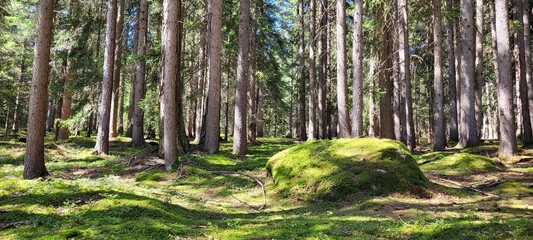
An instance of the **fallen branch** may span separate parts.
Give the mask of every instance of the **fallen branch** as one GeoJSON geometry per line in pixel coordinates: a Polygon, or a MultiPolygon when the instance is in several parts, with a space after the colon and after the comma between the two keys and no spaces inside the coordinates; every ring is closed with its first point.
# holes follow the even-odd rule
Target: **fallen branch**
{"type": "Polygon", "coordinates": [[[258,211],[264,210],[265,209],[267,205],[266,194],[265,188],[262,182],[258,179],[254,177],[247,174],[242,173],[238,172],[226,171],[211,171],[209,172],[213,174],[228,175],[239,175],[247,177],[257,182],[257,184],[261,187],[263,196],[263,204],[262,206],[258,208],[250,205],[248,204],[244,204],[258,211]]]}
{"type": "Polygon", "coordinates": [[[453,184],[454,185],[479,193],[490,197],[496,198],[500,198],[500,196],[474,188],[473,187],[465,186],[462,184],[458,182],[451,180],[439,177],[434,175],[428,174],[428,177],[441,181],[453,184]]]}

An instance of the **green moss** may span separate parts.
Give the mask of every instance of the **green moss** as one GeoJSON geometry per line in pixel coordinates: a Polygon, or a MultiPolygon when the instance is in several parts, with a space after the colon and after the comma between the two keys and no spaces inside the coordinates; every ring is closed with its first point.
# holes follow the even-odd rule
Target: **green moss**
{"type": "Polygon", "coordinates": [[[147,181],[159,181],[163,180],[167,175],[168,177],[168,173],[163,172],[159,170],[152,170],[144,172],[143,172],[136,175],[135,177],[136,181],[140,182],[147,181]]]}
{"type": "Polygon", "coordinates": [[[467,153],[456,153],[456,154],[445,156],[447,157],[438,158],[431,161],[428,161],[421,165],[421,169],[446,175],[454,176],[465,175],[475,173],[487,172],[494,171],[498,171],[498,169],[494,163],[492,159],[483,156],[467,153]]]}
{"type": "Polygon", "coordinates": [[[308,142],[286,150],[273,156],[267,163],[267,169],[273,176],[277,187],[283,196],[292,196],[308,200],[329,199],[342,199],[352,194],[361,193],[367,193],[373,195],[384,195],[395,192],[407,192],[419,187],[424,186],[427,180],[416,164],[407,148],[399,142],[391,140],[365,139],[340,139],[340,140],[308,142]]]}

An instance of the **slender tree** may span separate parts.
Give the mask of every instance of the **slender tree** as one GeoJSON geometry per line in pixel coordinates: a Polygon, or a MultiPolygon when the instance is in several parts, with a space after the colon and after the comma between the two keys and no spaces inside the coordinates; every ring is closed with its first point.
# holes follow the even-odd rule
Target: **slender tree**
{"type": "Polygon", "coordinates": [[[308,140],[313,140],[317,138],[316,125],[316,77],[316,58],[315,54],[316,46],[316,42],[315,38],[316,34],[316,0],[310,0],[310,4],[309,39],[309,101],[309,105],[308,110],[309,114],[308,127],[308,140]]]}
{"type": "Polygon", "coordinates": [[[116,36],[117,34],[116,40],[115,49],[116,47],[114,68],[113,77],[113,86],[111,108],[110,137],[118,137],[118,130],[119,122],[118,124],[119,116],[119,100],[121,81],[122,53],[123,49],[122,45],[123,35],[125,6],[124,0],[118,0],[117,7],[117,17],[116,36]]]}
{"type": "Polygon", "coordinates": [[[235,108],[234,127],[234,131],[233,152],[238,156],[242,157],[246,155],[247,149],[247,97],[248,81],[249,59],[249,47],[250,43],[249,41],[250,33],[249,29],[250,17],[250,0],[241,0],[239,10],[240,19],[239,24],[239,41],[238,43],[239,47],[238,51],[237,70],[235,108]]]}
{"type": "Polygon", "coordinates": [[[339,131],[338,136],[341,138],[346,138],[350,137],[350,124],[349,117],[346,104],[347,98],[346,60],[346,0],[336,0],[336,40],[337,72],[337,100],[338,122],[339,131]]]}
{"type": "MultiPolygon", "coordinates": [[[[447,33],[448,59],[448,75],[449,97],[450,118],[449,125],[449,139],[453,141],[458,141],[458,128],[457,99],[456,76],[456,68],[455,61],[456,63],[455,43],[454,45],[455,31],[454,26],[456,25],[455,21],[456,17],[450,14],[446,25],[447,33]]],[[[447,0],[446,5],[447,12],[452,13],[453,11],[453,0],[447,0]]]]}
{"type": "Polygon", "coordinates": [[[353,91],[353,102],[352,125],[352,137],[360,137],[364,134],[363,125],[363,64],[362,37],[363,15],[363,0],[354,0],[354,20],[353,53],[353,91]]]}
{"type": "Polygon", "coordinates": [[[328,57],[327,44],[328,46],[328,35],[327,31],[328,19],[327,8],[328,4],[328,0],[319,0],[320,8],[320,50],[319,60],[318,93],[318,132],[318,137],[321,139],[326,139],[328,134],[327,133],[327,118],[326,114],[327,106],[327,94],[326,87],[328,67],[327,61],[328,57]]]}
{"type": "Polygon", "coordinates": [[[515,131],[515,122],[513,104],[513,81],[511,75],[511,65],[509,36],[508,15],[508,4],[507,0],[495,0],[496,37],[497,57],[499,77],[498,88],[499,123],[500,136],[499,153],[499,157],[508,157],[514,155],[517,150],[517,145],[515,131]]]}
{"type": "MultiPolygon", "coordinates": [[[[63,72],[64,86],[63,99],[61,109],[61,120],[64,121],[71,117],[73,92],[71,84],[73,76],[73,72],[71,68],[71,65],[66,58],[63,62],[63,72]]],[[[69,138],[69,130],[67,126],[63,126],[59,128],[58,135],[58,139],[64,140],[69,138]]]]}
{"type": "Polygon", "coordinates": [[[476,125],[475,108],[475,95],[475,51],[474,12],[474,0],[461,0],[461,10],[460,33],[461,46],[460,73],[461,78],[460,97],[460,106],[461,112],[460,117],[459,146],[462,147],[471,147],[478,144],[476,125]]]}
{"type": "MultiPolygon", "coordinates": [[[[133,125],[132,130],[132,143],[136,145],[141,145],[145,144],[144,135],[144,112],[140,104],[145,94],[145,82],[146,60],[142,57],[137,60],[135,87],[134,116],[132,120],[133,125]]],[[[139,16],[139,33],[137,54],[143,56],[146,54],[147,42],[148,14],[148,0],[141,0],[139,16]]]]}
{"type": "Polygon", "coordinates": [[[28,123],[27,142],[32,144],[26,144],[26,150],[24,162],[24,168],[23,177],[26,179],[32,179],[49,175],[45,167],[44,154],[44,142],[45,132],[46,106],[48,95],[49,72],[50,50],[53,35],[52,31],[54,14],[54,0],[40,0],[38,6],[38,18],[34,52],[33,73],[30,93],[28,119],[28,123]]]}
{"type": "Polygon", "coordinates": [[[298,5],[299,25],[300,23],[299,32],[299,48],[298,52],[299,56],[299,77],[298,100],[298,121],[297,125],[298,129],[297,134],[300,141],[306,141],[306,118],[305,93],[306,89],[305,74],[305,58],[304,54],[305,50],[305,32],[304,9],[304,4],[303,0],[298,0],[298,5]]]}
{"type": "MultiPolygon", "coordinates": [[[[521,85],[521,90],[524,91],[524,97],[528,96],[527,97],[528,102],[529,118],[530,129],[533,129],[533,115],[531,112],[533,109],[533,80],[532,76],[533,72],[533,63],[531,51],[532,51],[531,42],[531,31],[525,31],[531,29],[530,18],[529,14],[530,12],[530,4],[528,0],[522,0],[522,7],[520,12],[522,15],[523,28],[524,48],[524,64],[525,80],[526,86],[521,85]]],[[[533,144],[533,135],[532,137],[531,142],[527,143],[526,139],[524,139],[524,144],[533,144]]]]}
{"type": "Polygon", "coordinates": [[[476,120],[477,140],[475,141],[480,142],[483,124],[482,94],[483,92],[483,42],[484,37],[483,24],[483,19],[484,15],[483,10],[483,4],[484,0],[476,0],[475,7],[475,116],[476,120]]]}
{"type": "Polygon", "coordinates": [[[106,43],[104,57],[104,69],[102,87],[102,92],[98,114],[98,131],[96,143],[94,150],[94,154],[105,154],[109,153],[109,130],[110,114],[113,80],[114,64],[115,42],[117,11],[117,4],[116,0],[108,0],[108,10],[106,24],[106,43]]]}
{"type": "Polygon", "coordinates": [[[446,143],[446,139],[444,121],[444,89],[442,65],[442,23],[441,4],[441,0],[433,0],[433,25],[434,47],[434,95],[435,99],[434,100],[434,131],[435,135],[434,150],[439,151],[444,150],[446,143]]]}
{"type": "Polygon", "coordinates": [[[379,107],[380,111],[380,132],[379,136],[382,138],[395,139],[394,128],[394,123],[393,119],[390,115],[393,111],[392,96],[393,98],[393,83],[391,78],[392,60],[390,57],[391,42],[387,40],[391,38],[391,30],[387,25],[388,20],[390,20],[390,14],[386,12],[384,4],[380,4],[377,13],[378,19],[381,19],[379,27],[380,27],[380,35],[383,36],[379,50],[379,88],[380,92],[384,92],[380,99],[379,107]]]}
{"type": "Polygon", "coordinates": [[[169,171],[178,157],[177,130],[177,124],[176,117],[177,113],[176,102],[177,65],[178,65],[177,57],[178,37],[178,12],[180,1],[168,0],[164,0],[163,5],[163,37],[162,41],[163,62],[163,98],[164,104],[163,115],[164,133],[163,138],[165,166],[169,171]]]}
{"type": "Polygon", "coordinates": [[[209,59],[208,63],[209,73],[208,87],[205,120],[205,127],[201,134],[206,136],[201,144],[207,153],[214,153],[219,150],[220,127],[220,114],[221,92],[221,60],[222,28],[221,24],[222,20],[222,0],[212,0],[210,3],[210,21],[209,54],[209,59]]]}

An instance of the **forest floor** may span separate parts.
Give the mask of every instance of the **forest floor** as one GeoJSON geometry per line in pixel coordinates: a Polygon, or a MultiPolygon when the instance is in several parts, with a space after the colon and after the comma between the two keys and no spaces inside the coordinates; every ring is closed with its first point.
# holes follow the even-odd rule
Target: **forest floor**
{"type": "Polygon", "coordinates": [[[533,239],[533,149],[522,149],[521,156],[505,161],[498,161],[494,156],[498,143],[490,143],[460,153],[484,155],[497,162],[496,167],[487,168],[475,161],[460,162],[453,166],[438,161],[459,152],[453,149],[435,153],[422,150],[413,155],[430,181],[425,199],[402,193],[379,197],[365,196],[334,203],[330,202],[311,203],[277,197],[273,180],[266,175],[265,164],[272,155],[297,143],[290,139],[260,139],[260,144],[250,146],[249,154],[244,160],[232,156],[230,143],[223,143],[220,154],[206,156],[188,153],[181,167],[169,173],[164,171],[163,161],[155,157],[155,147],[140,148],[131,146],[127,139],[119,138],[112,141],[110,156],[91,156],[94,139],[73,138],[67,141],[54,142],[46,141],[46,163],[51,176],[43,180],[22,180],[24,144],[15,140],[0,142],[0,239],[251,239],[515,239],[533,239]],[[266,190],[266,207],[263,209],[263,191],[254,179],[263,182],[266,190]]]}

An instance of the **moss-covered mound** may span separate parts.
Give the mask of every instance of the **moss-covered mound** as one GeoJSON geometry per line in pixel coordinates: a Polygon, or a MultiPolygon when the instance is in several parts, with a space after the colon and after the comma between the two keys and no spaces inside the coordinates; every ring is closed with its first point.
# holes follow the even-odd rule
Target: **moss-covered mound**
{"type": "MultiPolygon", "coordinates": [[[[499,170],[492,159],[484,156],[467,153],[456,153],[438,158],[434,158],[424,162],[421,164],[421,168],[428,171],[446,175],[455,176],[467,175],[469,174],[486,172],[497,171],[499,170]]],[[[427,156],[423,155],[420,159],[423,159],[427,156]]]]}
{"type": "Polygon", "coordinates": [[[272,157],[267,163],[267,170],[273,177],[277,188],[283,197],[295,197],[306,200],[339,200],[353,194],[363,193],[371,195],[384,195],[396,192],[404,192],[417,191],[424,186],[427,180],[408,150],[402,143],[392,140],[364,139],[342,139],[338,140],[308,142],[281,152],[272,157]]]}

